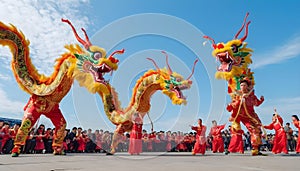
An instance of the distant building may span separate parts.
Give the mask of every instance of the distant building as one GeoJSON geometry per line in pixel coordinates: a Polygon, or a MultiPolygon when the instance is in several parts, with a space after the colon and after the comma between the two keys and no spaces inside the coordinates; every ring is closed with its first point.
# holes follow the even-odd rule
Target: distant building
{"type": "Polygon", "coordinates": [[[21,125],[22,120],[18,119],[5,118],[1,117],[0,116],[0,121],[7,122],[11,125],[9,126],[13,126],[15,124],[20,124],[21,125]]]}

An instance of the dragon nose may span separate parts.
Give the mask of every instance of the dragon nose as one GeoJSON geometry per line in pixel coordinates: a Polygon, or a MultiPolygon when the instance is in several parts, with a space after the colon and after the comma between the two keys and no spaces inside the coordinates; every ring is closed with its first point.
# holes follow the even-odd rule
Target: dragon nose
{"type": "Polygon", "coordinates": [[[219,49],[225,48],[224,47],[224,45],[220,43],[215,47],[219,49]]]}
{"type": "Polygon", "coordinates": [[[119,61],[119,60],[111,56],[110,55],[109,60],[113,63],[118,63],[119,61]]]}

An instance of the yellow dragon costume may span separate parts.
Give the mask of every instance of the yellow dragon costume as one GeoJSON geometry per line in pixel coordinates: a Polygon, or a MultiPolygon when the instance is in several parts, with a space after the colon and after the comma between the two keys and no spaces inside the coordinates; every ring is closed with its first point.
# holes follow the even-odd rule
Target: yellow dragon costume
{"type": "Polygon", "coordinates": [[[10,48],[12,55],[11,67],[14,75],[20,88],[32,96],[30,98],[24,109],[24,115],[21,126],[17,133],[12,152],[12,156],[15,157],[19,156],[20,152],[20,147],[25,144],[28,133],[42,113],[51,120],[55,127],[55,131],[52,146],[55,154],[63,154],[62,145],[64,137],[64,133],[66,126],[66,122],[59,108],[59,103],[69,91],[72,85],[73,81],[83,75],[89,75],[93,78],[81,84],[93,93],[101,93],[101,90],[109,83],[104,79],[103,75],[117,69],[118,67],[118,60],[112,56],[117,53],[119,54],[124,52],[124,50],[114,52],[113,54],[106,58],[106,51],[102,48],[92,45],[84,29],[82,27],[86,41],[80,38],[70,21],[62,19],[62,22],[68,23],[71,27],[77,39],[84,47],[84,50],[78,45],[66,45],[65,48],[69,50],[56,60],[56,64],[54,68],[54,72],[49,77],[39,73],[38,72],[32,63],[29,54],[29,42],[22,33],[13,25],[0,22],[0,44],[10,48]]]}
{"type": "MultiPolygon", "coordinates": [[[[118,99],[118,95],[114,88],[107,84],[107,91],[103,90],[98,92],[102,99],[104,105],[104,109],[106,114],[108,118],[112,123],[116,125],[116,129],[112,138],[111,151],[107,153],[109,155],[114,154],[117,146],[120,141],[122,136],[124,132],[128,132],[132,131],[133,123],[132,116],[137,113],[143,118],[149,111],[151,106],[150,103],[151,97],[155,92],[160,90],[164,94],[169,97],[173,104],[179,105],[187,103],[186,98],[181,91],[187,89],[191,88],[192,82],[190,79],[194,71],[195,66],[198,60],[199,59],[195,60],[191,75],[185,80],[181,75],[177,73],[172,71],[168,63],[168,55],[164,52],[162,53],[166,54],[167,68],[160,69],[152,58],[146,58],[151,61],[152,61],[157,70],[150,70],[144,73],[137,81],[133,89],[132,94],[131,100],[127,108],[123,109],[121,108],[120,103],[118,99]]],[[[86,80],[91,79],[89,75],[84,75],[86,76],[82,76],[79,82],[83,84],[86,80]]]]}
{"type": "Polygon", "coordinates": [[[212,55],[218,59],[221,64],[217,69],[216,76],[217,79],[224,79],[228,81],[228,92],[231,97],[232,101],[227,107],[227,110],[232,113],[230,120],[232,123],[233,131],[238,132],[241,130],[240,121],[246,126],[249,131],[251,135],[252,155],[256,155],[260,154],[258,149],[261,143],[261,129],[262,124],[258,116],[254,110],[254,106],[259,106],[264,100],[263,95],[259,100],[254,94],[254,83],[255,85],[253,74],[248,66],[252,63],[251,56],[252,49],[247,48],[247,43],[243,41],[245,41],[248,35],[248,28],[250,21],[246,22],[249,13],[247,13],[242,26],[235,36],[233,40],[223,43],[223,42],[215,44],[214,40],[210,37],[206,36],[203,37],[212,41],[212,45],[214,49],[212,55]],[[245,35],[239,39],[238,37],[241,32],[246,26],[245,35]]]}

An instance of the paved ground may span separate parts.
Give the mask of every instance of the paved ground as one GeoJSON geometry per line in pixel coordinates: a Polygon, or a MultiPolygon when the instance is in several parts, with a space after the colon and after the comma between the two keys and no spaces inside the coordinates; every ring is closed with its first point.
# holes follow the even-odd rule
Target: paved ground
{"type": "Polygon", "coordinates": [[[274,155],[268,152],[269,156],[252,156],[248,153],[242,155],[240,154],[231,154],[227,156],[223,154],[213,154],[209,152],[204,156],[199,155],[193,156],[189,153],[144,153],[138,156],[131,156],[126,153],[119,153],[113,156],[107,156],[104,154],[68,154],[65,156],[54,156],[50,154],[39,154],[21,155],[17,158],[13,158],[9,155],[0,155],[0,171],[6,171],[10,170],[15,171],[64,171],[101,170],[110,171],[112,170],[125,171],[129,170],[134,171],[158,171],[162,170],[183,171],[207,171],[215,170],[222,171],[284,171],[294,171],[300,169],[300,156],[291,153],[290,155],[274,155]]]}

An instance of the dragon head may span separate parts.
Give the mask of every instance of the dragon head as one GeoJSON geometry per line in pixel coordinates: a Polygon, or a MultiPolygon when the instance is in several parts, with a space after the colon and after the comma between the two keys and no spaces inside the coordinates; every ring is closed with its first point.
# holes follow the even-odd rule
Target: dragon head
{"type": "Polygon", "coordinates": [[[180,104],[185,104],[187,103],[186,98],[183,94],[182,91],[191,88],[192,82],[190,79],[194,72],[195,66],[198,61],[198,59],[195,60],[192,72],[188,78],[186,79],[181,75],[177,73],[172,71],[168,63],[168,55],[163,51],[162,51],[166,56],[167,70],[166,68],[162,69],[159,69],[156,64],[154,60],[150,58],[146,58],[154,63],[154,64],[159,74],[156,78],[156,80],[159,84],[160,88],[164,94],[168,96],[171,100],[173,104],[182,105],[180,104]]]}
{"type": "Polygon", "coordinates": [[[93,77],[95,82],[107,84],[105,83],[109,82],[103,78],[104,74],[107,73],[112,72],[118,68],[118,64],[119,60],[113,57],[115,56],[112,55],[116,54],[120,54],[124,53],[124,49],[116,51],[111,55],[108,57],[106,57],[106,52],[104,49],[97,46],[90,46],[88,50],[85,53],[81,54],[75,54],[75,55],[77,59],[77,68],[86,73],[90,73],[93,77]]]}
{"type": "Polygon", "coordinates": [[[113,52],[109,57],[107,57],[105,49],[102,48],[91,44],[85,30],[82,27],[82,32],[83,30],[85,37],[86,41],[79,37],[74,27],[69,20],[63,19],[62,18],[62,22],[64,22],[68,23],[71,27],[74,33],[77,40],[83,45],[86,50],[80,53],[76,53],[74,54],[77,59],[77,68],[82,72],[91,74],[94,80],[94,82],[98,83],[107,84],[108,81],[105,80],[103,76],[107,73],[111,73],[118,68],[118,64],[119,60],[114,57],[115,54],[122,54],[124,53],[124,49],[113,52]]]}
{"type": "Polygon", "coordinates": [[[233,40],[226,42],[228,43],[223,43],[223,42],[215,44],[214,40],[207,36],[203,37],[212,41],[212,45],[214,49],[212,53],[213,56],[220,62],[220,66],[217,68],[216,77],[219,78],[229,80],[229,79],[235,77],[233,76],[241,75],[248,67],[248,65],[252,63],[251,56],[252,49],[246,47],[247,43],[243,41],[247,38],[248,32],[248,27],[250,23],[250,21],[246,22],[247,16],[248,18],[249,13],[247,13],[244,19],[243,25],[235,36],[233,40]],[[237,39],[240,33],[244,28],[246,24],[246,31],[244,36],[240,39],[237,39]]]}

